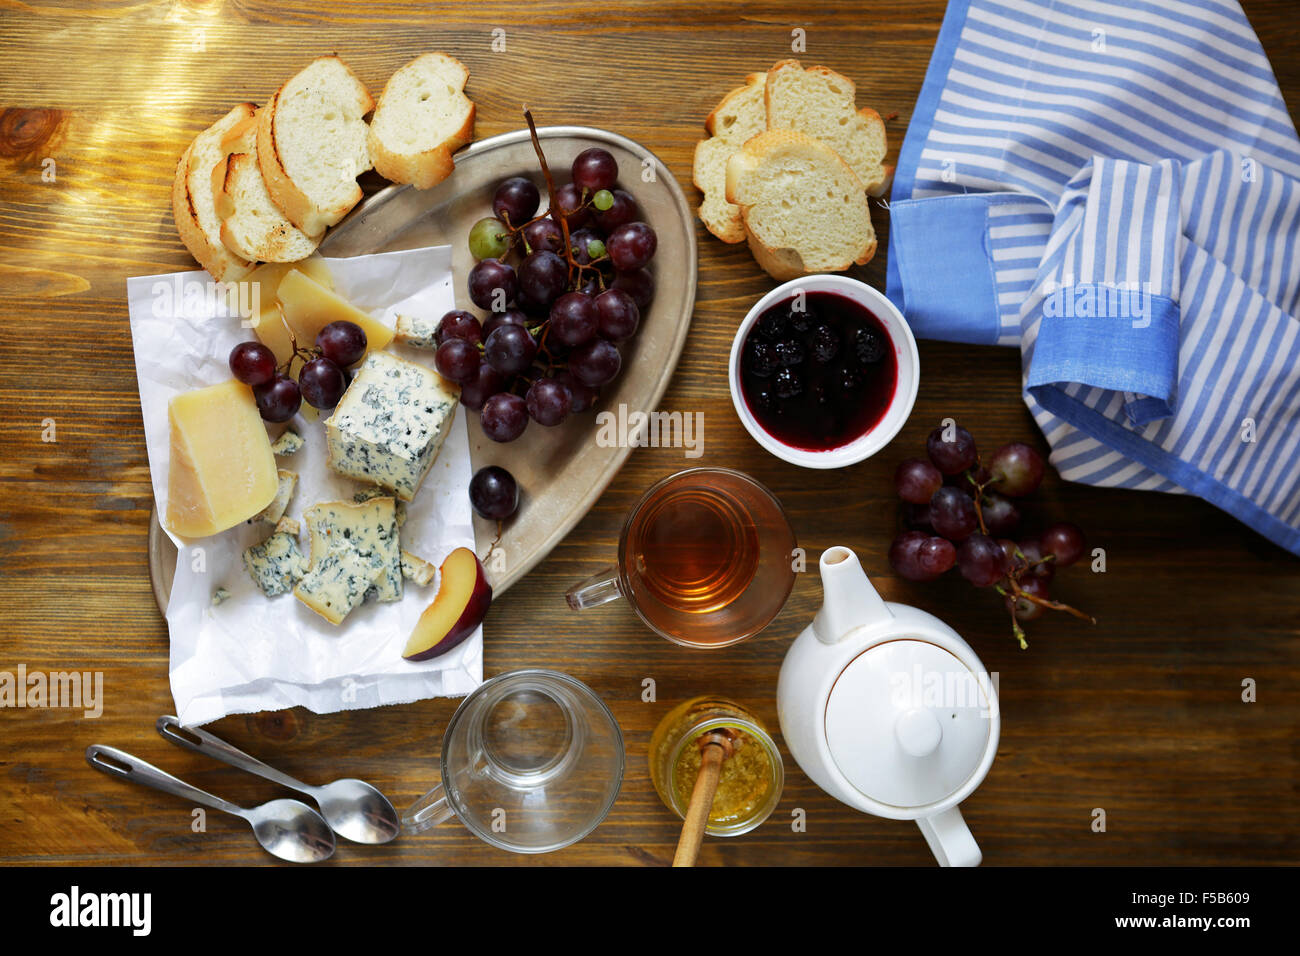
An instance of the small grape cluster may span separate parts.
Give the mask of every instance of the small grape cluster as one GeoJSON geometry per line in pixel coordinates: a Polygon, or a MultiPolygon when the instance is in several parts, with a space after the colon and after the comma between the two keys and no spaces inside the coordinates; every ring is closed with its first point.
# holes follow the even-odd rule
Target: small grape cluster
{"type": "Polygon", "coordinates": [[[1034,448],[1019,441],[1000,446],[983,465],[973,436],[956,423],[934,429],[927,438],[927,458],[907,458],[895,469],[895,489],[903,504],[904,531],[895,538],[888,553],[892,568],[910,581],[934,580],[956,565],[962,576],[977,587],[993,587],[1002,597],[1011,616],[1013,633],[1022,649],[1028,646],[1021,623],[1035,619],[1049,609],[1061,610],[1094,623],[1093,617],[1048,597],[1049,585],[1057,569],[1074,564],[1086,553],[1086,538],[1076,525],[1066,522],[1054,523],[1036,537],[1024,535],[1017,540],[1021,517],[1016,501],[1037,491],[1045,471],[1043,459],[1034,448]]]}
{"type": "Polygon", "coordinates": [[[275,353],[263,343],[251,341],[241,342],[232,349],[227,363],[236,379],[252,387],[261,418],[269,422],[285,422],[297,413],[303,401],[320,410],[333,409],[341,400],[349,381],[346,370],[364,357],[367,347],[367,338],[363,329],[352,321],[340,320],[325,325],[316,336],[314,349],[299,347],[295,339],[292,343],[293,353],[283,366],[277,366],[275,353]],[[295,360],[303,363],[295,379],[291,373],[295,360]]]}
{"type": "Polygon", "coordinates": [[[572,181],[555,187],[529,112],[525,113],[550,197],[548,211],[537,216],[541,195],[533,181],[519,175],[502,181],[493,196],[493,216],[479,220],[469,232],[470,252],[477,261],[468,276],[469,299],[490,314],[482,323],[471,313],[457,309],[442,317],[435,334],[435,364],[440,374],[461,386],[461,404],[479,412],[483,432],[497,443],[517,440],[530,420],[551,427],[593,406],[602,387],[613,380],[623,367],[620,346],[634,336],[654,292],[654,277],[646,268],[656,252],[657,234],[642,220],[635,197],[617,186],[618,163],[609,151],[595,146],[582,151],[571,164],[572,181]]]}

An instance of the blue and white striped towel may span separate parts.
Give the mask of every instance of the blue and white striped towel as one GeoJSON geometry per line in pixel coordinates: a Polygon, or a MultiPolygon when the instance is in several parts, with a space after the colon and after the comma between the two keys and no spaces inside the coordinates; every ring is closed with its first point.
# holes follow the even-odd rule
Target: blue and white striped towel
{"type": "Polygon", "coordinates": [[[951,0],[902,152],[892,192],[888,290],[919,336],[975,343],[1021,346],[1024,398],[1052,448],[1051,461],[1068,480],[1100,485],[1197,494],[1294,552],[1300,550],[1300,145],[1266,56],[1236,0],[1073,0],[951,0]]]}

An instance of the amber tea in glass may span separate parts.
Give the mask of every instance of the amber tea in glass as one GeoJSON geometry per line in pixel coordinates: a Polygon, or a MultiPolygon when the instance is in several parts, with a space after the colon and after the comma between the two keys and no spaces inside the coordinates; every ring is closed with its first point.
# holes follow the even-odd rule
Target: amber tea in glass
{"type": "Polygon", "coordinates": [[[687,646],[718,647],[741,641],[759,632],[779,613],[794,584],[795,539],[780,503],[764,486],[743,473],[719,468],[698,468],[674,474],[651,487],[626,519],[620,538],[618,562],[567,592],[569,606],[583,610],[624,596],[647,625],[665,638],[687,646]]]}

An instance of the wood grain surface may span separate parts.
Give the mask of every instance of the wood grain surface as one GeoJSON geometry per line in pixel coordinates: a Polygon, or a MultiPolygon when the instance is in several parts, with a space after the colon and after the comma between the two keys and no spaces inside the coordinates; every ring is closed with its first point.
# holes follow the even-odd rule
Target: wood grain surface
{"type": "MultiPolygon", "coordinates": [[[[425,49],[448,50],[469,65],[480,137],[520,127],[525,103],[542,122],[601,125],[644,143],[665,161],[690,194],[691,154],[705,115],[746,74],[791,54],[791,30],[806,30],[804,62],[830,65],[858,83],[859,102],[887,116],[892,153],[900,146],[943,14],[938,0],[844,4],[653,2],[310,3],[235,0],[77,3],[0,0],[0,632],[0,669],[103,671],[105,707],[99,720],[61,709],[0,709],[0,863],[268,863],[242,823],[212,815],[206,833],[192,833],[185,803],[93,773],[81,757],[90,742],[120,746],[238,802],[280,796],[274,787],[168,746],[152,730],[156,716],[170,711],[167,632],[150,593],[145,546],[151,496],[125,303],[125,277],[191,267],[173,228],[168,196],[174,162],[189,139],[239,100],[261,101],[308,59],[337,50],[376,91],[393,69],[425,49]],[[492,52],[492,29],[505,28],[506,52],[492,52]],[[52,418],[58,441],[42,441],[52,418]]],[[[651,481],[692,463],[743,468],[784,501],[801,544],[814,557],[831,544],[853,546],[882,594],[938,614],[965,636],[1000,679],[1004,722],[999,756],[984,784],[962,807],[989,864],[1237,864],[1294,862],[1300,855],[1296,797],[1300,719],[1300,562],[1199,499],[1070,486],[1050,474],[1030,510],[1033,523],[1074,519],[1107,554],[1106,574],[1076,568],[1059,575],[1058,596],[1097,615],[1096,627],[1056,614],[1030,625],[1030,649],[1018,651],[997,600],[957,579],[913,586],[892,574],[885,553],[898,521],[891,471],[945,415],[965,423],[985,448],[1018,438],[1044,445],[1020,399],[1016,351],[921,342],[922,382],[913,417],[894,444],[876,459],[830,474],[798,470],[764,453],[743,431],[730,405],[722,362],[738,320],[771,283],[742,247],[724,246],[700,228],[700,293],[686,349],[662,408],[705,414],[705,454],[695,462],[670,449],[638,449],[591,513],[541,565],[492,610],[486,629],[486,674],[528,665],[558,668],[587,682],[610,703],[627,736],[628,773],[615,810],[584,843],[547,857],[516,857],[485,846],[453,823],[382,849],[344,845],[330,864],[667,865],[680,827],[651,789],[645,756],[652,727],[674,702],[702,693],[724,694],[750,706],[775,730],[775,681],[785,649],[821,603],[817,575],[801,573],[785,611],[761,637],[721,652],[692,651],[655,638],[623,604],[574,615],[562,592],[609,561],[623,514],[651,481]],[[1241,702],[1243,679],[1257,681],[1258,702],[1241,702]],[[1090,829],[1095,807],[1107,811],[1106,833],[1090,829]],[[641,701],[643,679],[655,680],[657,701],[641,701]]],[[[310,782],[355,775],[374,782],[401,807],[436,782],[440,733],[457,702],[439,701],[320,717],[301,710],[220,720],[213,731],[310,782]]],[[[773,818],[744,838],[705,841],[702,864],[932,864],[916,827],[859,814],[821,793],[787,756],[787,789],[773,818]],[[807,812],[806,833],[790,827],[796,809],[807,812]]],[[[1300,103],[1300,40],[1291,0],[1245,3],[1289,102],[1300,103]]],[[[875,209],[883,241],[864,278],[883,289],[887,214],[875,209]]]]}

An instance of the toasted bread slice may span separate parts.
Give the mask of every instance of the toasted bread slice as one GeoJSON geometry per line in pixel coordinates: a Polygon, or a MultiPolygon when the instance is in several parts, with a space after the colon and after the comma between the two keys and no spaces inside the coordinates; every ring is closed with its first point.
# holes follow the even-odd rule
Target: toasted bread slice
{"type": "Polygon", "coordinates": [[[874,256],[877,240],[871,223],[866,193],[855,173],[834,149],[802,132],[787,129],[767,130],[750,140],[728,160],[725,197],[741,207],[750,248],[757,262],[773,277],[782,281],[813,273],[842,271],[855,263],[864,265],[874,256]]]}
{"type": "Polygon", "coordinates": [[[223,220],[234,213],[234,203],[224,192],[229,157],[232,152],[239,152],[247,141],[247,136],[251,132],[255,146],[257,115],[256,107],[253,114],[235,124],[222,136],[219,144],[218,159],[211,172],[211,184],[214,200],[214,204],[218,217],[223,220]]]}
{"type": "Polygon", "coordinates": [[[395,72],[388,81],[376,107],[369,127],[368,144],[374,168],[388,180],[427,189],[447,178],[454,168],[453,152],[473,140],[476,105],[463,93],[470,72],[457,59],[441,53],[428,53],[418,57],[395,72]]]}
{"type": "Polygon", "coordinates": [[[765,86],[766,73],[756,73],[747,77],[746,84],[729,92],[708,116],[705,124],[710,136],[697,143],[694,155],[693,178],[695,185],[705,195],[697,213],[711,233],[725,242],[738,243],[745,240],[745,231],[740,209],[726,200],[726,167],[728,159],[749,139],[766,129],[765,86]]]}
{"type": "Polygon", "coordinates": [[[367,143],[368,129],[364,117],[375,108],[369,91],[344,62],[336,56],[318,58],[286,82],[259,113],[257,128],[257,158],[270,198],[291,223],[308,236],[317,235],[343,218],[363,196],[355,177],[372,167],[367,143]]]}
{"type": "Polygon", "coordinates": [[[768,129],[796,129],[822,141],[836,151],[853,170],[867,191],[878,194],[890,175],[882,163],[888,150],[884,123],[874,110],[856,107],[856,88],[851,80],[825,67],[815,66],[804,70],[797,60],[780,61],[768,72],[765,87],[766,125],[768,129]]]}
{"type": "Polygon", "coordinates": [[[222,150],[228,154],[214,169],[214,186],[219,175],[221,182],[215,206],[222,220],[221,237],[225,246],[237,255],[260,262],[295,262],[311,256],[323,235],[310,236],[297,229],[280,211],[270,198],[257,161],[257,117],[254,116],[232,128],[223,139],[222,150]]]}
{"type": "Polygon", "coordinates": [[[253,263],[228,249],[221,240],[221,221],[215,207],[212,174],[218,162],[222,159],[221,140],[229,130],[253,116],[255,107],[252,103],[241,103],[214,124],[197,135],[178,162],[173,182],[172,199],[174,218],[180,238],[195,259],[218,281],[236,281],[252,268],[253,263]]]}

